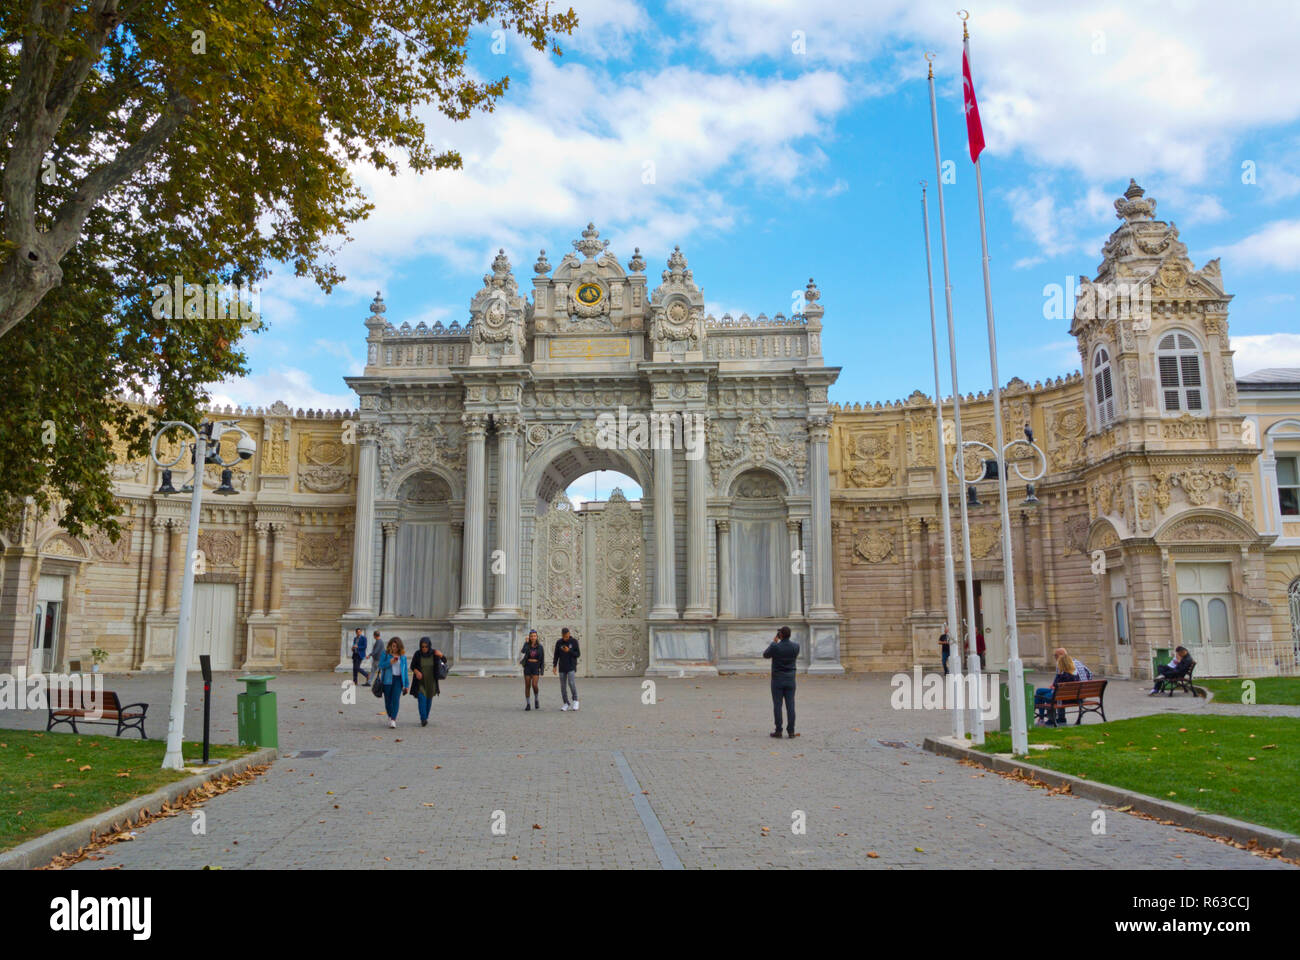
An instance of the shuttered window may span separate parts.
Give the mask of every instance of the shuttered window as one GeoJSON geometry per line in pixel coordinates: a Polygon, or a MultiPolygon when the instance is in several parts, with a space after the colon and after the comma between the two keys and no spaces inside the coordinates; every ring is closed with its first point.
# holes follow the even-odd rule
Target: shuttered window
{"type": "Polygon", "coordinates": [[[1200,362],[1199,349],[1193,338],[1183,332],[1171,332],[1161,339],[1158,346],[1157,363],[1164,409],[1170,412],[1184,411],[1199,412],[1203,410],[1203,385],[1200,362]]]}
{"type": "Polygon", "coordinates": [[[1094,356],[1093,372],[1098,428],[1103,430],[1115,420],[1115,406],[1110,358],[1106,349],[1102,347],[1097,350],[1094,356]]]}

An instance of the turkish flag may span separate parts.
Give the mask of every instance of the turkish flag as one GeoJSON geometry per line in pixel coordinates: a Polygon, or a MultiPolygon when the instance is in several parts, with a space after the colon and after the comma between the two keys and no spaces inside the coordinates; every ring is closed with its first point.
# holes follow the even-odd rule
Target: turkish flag
{"type": "Polygon", "coordinates": [[[977,162],[979,155],[985,146],[978,106],[974,89],[967,52],[963,50],[963,57],[964,105],[968,134],[968,144],[972,163],[977,162]]]}

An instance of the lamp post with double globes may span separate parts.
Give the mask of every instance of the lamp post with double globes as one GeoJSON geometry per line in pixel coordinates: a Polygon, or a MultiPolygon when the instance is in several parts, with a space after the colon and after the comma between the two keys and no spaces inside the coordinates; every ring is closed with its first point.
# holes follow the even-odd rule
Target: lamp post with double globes
{"type": "Polygon", "coordinates": [[[222,466],[221,483],[214,493],[222,495],[235,494],[230,466],[252,457],[257,446],[251,436],[234,421],[203,422],[196,428],[184,422],[171,421],[162,424],[151,443],[150,458],[163,469],[159,493],[167,495],[179,492],[172,486],[171,468],[181,461],[189,448],[193,467],[193,475],[190,483],[191,503],[182,588],[174,654],[173,680],[166,748],[161,768],[178,770],[183,768],[182,744],[191,631],[192,598],[203,485],[203,466],[209,463],[222,466]],[[175,427],[187,431],[195,438],[193,443],[183,442],[175,459],[165,464],[158,456],[158,441],[175,427]],[[229,432],[238,432],[237,459],[227,462],[220,458],[220,439],[229,432]]]}
{"type": "MultiPolygon", "coordinates": [[[[1024,698],[1023,663],[1019,655],[1014,567],[1011,545],[1009,508],[1005,497],[1000,497],[1008,656],[1012,743],[1012,752],[1018,756],[1028,753],[1026,708],[1024,698]]],[[[962,444],[963,448],[984,448],[993,458],[984,459],[978,477],[965,477],[964,457],[954,457],[954,467],[963,483],[968,484],[968,494],[972,502],[977,503],[973,484],[985,479],[997,478],[1004,484],[1008,450],[1017,446],[1028,446],[1038,458],[1038,470],[1031,476],[1025,474],[1016,461],[1010,464],[1027,486],[1027,495],[1022,505],[1035,506],[1039,503],[1032,484],[1046,473],[1046,459],[1044,453],[1033,441],[1033,431],[1027,424],[1024,428],[1025,438],[1013,440],[1005,444],[1000,454],[992,447],[982,441],[968,440],[962,444]]],[[[983,719],[979,704],[972,703],[972,730],[977,743],[983,740],[983,719]]],[[[969,672],[978,677],[981,669],[977,647],[973,644],[969,654],[969,672]]],[[[963,536],[969,538],[969,529],[963,531],[963,536]]]]}

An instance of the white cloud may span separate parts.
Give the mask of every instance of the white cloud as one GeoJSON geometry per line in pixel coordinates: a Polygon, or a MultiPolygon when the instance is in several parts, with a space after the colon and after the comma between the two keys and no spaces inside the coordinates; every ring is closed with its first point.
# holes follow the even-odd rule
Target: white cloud
{"type": "Polygon", "coordinates": [[[1234,369],[1238,377],[1266,368],[1300,368],[1300,334],[1279,333],[1262,335],[1234,336],[1230,338],[1230,345],[1234,352],[1234,369]]]}
{"type": "Polygon", "coordinates": [[[282,367],[241,378],[228,380],[210,386],[212,405],[268,407],[277,400],[282,400],[296,408],[303,408],[351,410],[355,408],[356,396],[350,393],[331,394],[319,391],[312,384],[310,375],[303,370],[291,367],[282,367]]]}
{"type": "MultiPolygon", "coordinates": [[[[995,155],[1016,150],[1047,166],[1074,168],[1092,179],[1165,174],[1204,183],[1217,163],[1227,161],[1239,134],[1300,119],[1300,61],[1295,56],[1295,37],[1300,34],[1300,4],[1271,4],[1264,13],[1247,7],[1228,17],[1214,0],[1183,0],[1172,15],[1167,4],[1115,0],[1054,6],[1031,0],[981,3],[972,20],[972,65],[989,150],[995,155]]],[[[896,0],[847,5],[843,0],[677,0],[676,9],[699,24],[701,45],[720,62],[738,63],[766,56],[779,65],[856,66],[909,46],[910,57],[888,65],[896,72],[923,77],[922,50],[937,51],[936,72],[949,95],[960,91],[961,29],[951,7],[896,0]],[[806,57],[791,54],[791,31],[806,33],[806,57]]]]}
{"type": "Polygon", "coordinates": [[[792,186],[825,161],[802,141],[828,135],[829,122],[849,104],[849,82],[832,70],[819,70],[788,78],[709,73],[678,66],[612,76],[584,65],[528,56],[526,82],[517,84],[492,114],[455,124],[424,107],[431,142],[455,145],[464,158],[464,170],[392,177],[359,167],[353,172],[376,209],[352,231],[355,239],[338,257],[347,275],[390,276],[407,260],[433,255],[445,258],[452,269],[477,272],[489,265],[497,247],[503,245],[521,274],[550,238],[552,263],[565,253],[553,247],[557,229],[575,233],[593,219],[623,259],[638,245],[648,255],[668,249],[697,232],[731,229],[736,216],[723,194],[703,184],[719,173],[734,183],[792,186]]]}
{"type": "Polygon", "coordinates": [[[1254,233],[1232,244],[1217,248],[1213,255],[1220,256],[1234,268],[1240,270],[1262,267],[1270,267],[1282,270],[1300,270],[1300,219],[1272,221],[1254,233]]]}

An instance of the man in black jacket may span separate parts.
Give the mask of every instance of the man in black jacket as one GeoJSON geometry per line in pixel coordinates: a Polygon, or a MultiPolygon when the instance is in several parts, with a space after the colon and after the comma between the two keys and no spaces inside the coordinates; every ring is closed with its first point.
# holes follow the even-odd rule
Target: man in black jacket
{"type": "Polygon", "coordinates": [[[581,654],[577,638],[572,636],[568,627],[562,629],[562,637],[557,641],[553,654],[553,672],[559,674],[563,701],[562,711],[568,711],[570,707],[570,690],[572,695],[572,710],[579,710],[579,704],[575,678],[577,662],[581,654]]]}
{"type": "Polygon", "coordinates": [[[796,666],[800,648],[798,644],[790,640],[791,630],[787,625],[778,630],[772,642],[764,652],[763,657],[772,660],[771,687],[775,724],[775,731],[769,736],[780,739],[782,728],[782,702],[788,716],[787,737],[794,738],[800,735],[795,732],[795,700],[796,666]]]}

